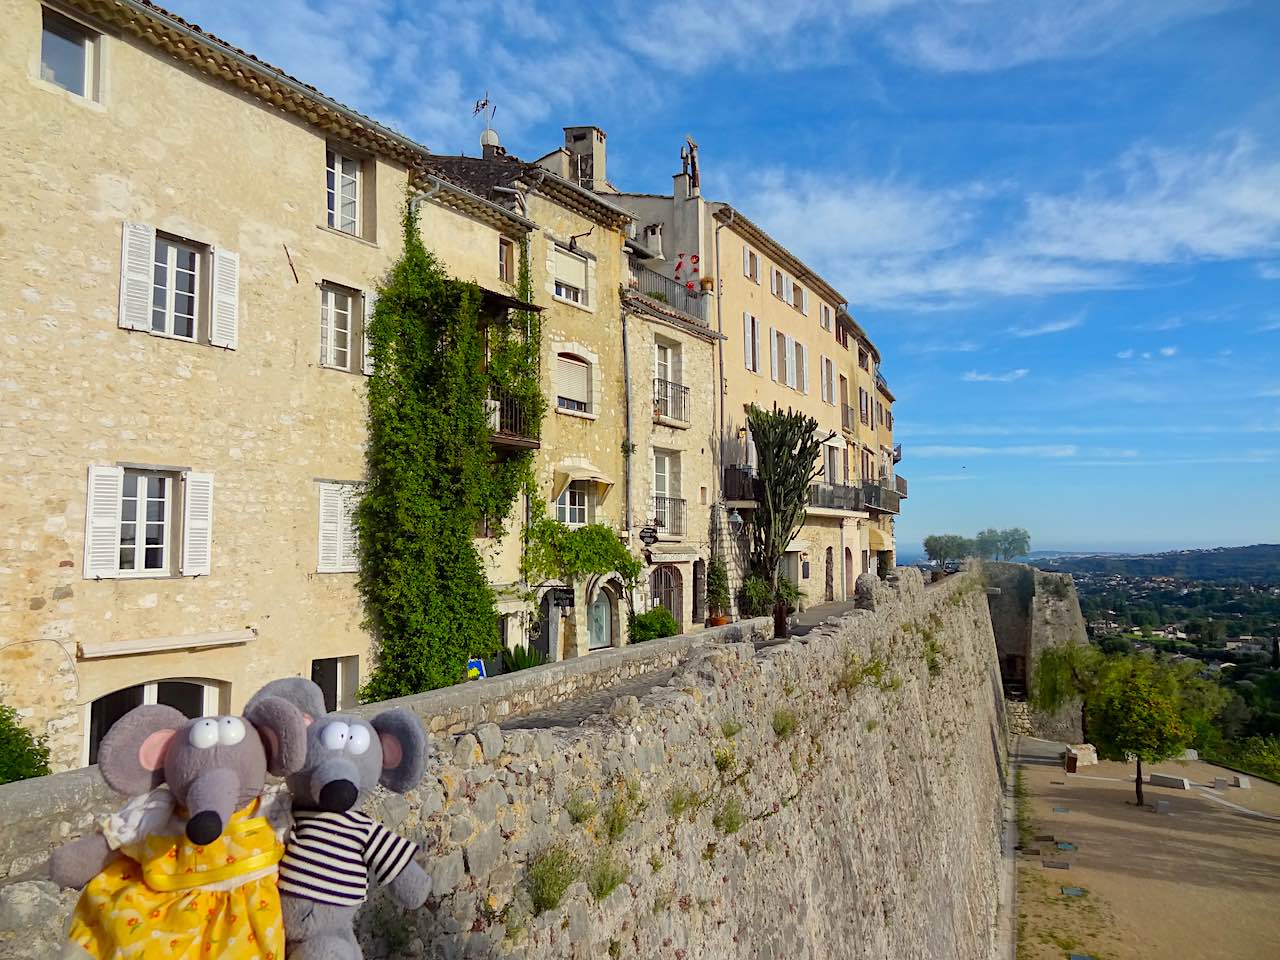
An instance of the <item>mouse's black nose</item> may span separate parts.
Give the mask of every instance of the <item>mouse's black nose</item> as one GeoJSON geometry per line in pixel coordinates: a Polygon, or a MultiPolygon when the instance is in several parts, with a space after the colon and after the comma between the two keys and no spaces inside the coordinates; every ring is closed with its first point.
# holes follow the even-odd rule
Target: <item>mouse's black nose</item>
{"type": "Polygon", "coordinates": [[[319,794],[319,802],[322,809],[328,812],[344,812],[350,809],[355,803],[358,792],[356,787],[351,781],[343,779],[332,781],[324,785],[319,794]]]}
{"type": "Polygon", "coordinates": [[[223,824],[220,816],[215,811],[205,811],[198,813],[189,820],[186,827],[186,835],[194,843],[201,846],[207,845],[218,839],[223,830],[223,824]]]}

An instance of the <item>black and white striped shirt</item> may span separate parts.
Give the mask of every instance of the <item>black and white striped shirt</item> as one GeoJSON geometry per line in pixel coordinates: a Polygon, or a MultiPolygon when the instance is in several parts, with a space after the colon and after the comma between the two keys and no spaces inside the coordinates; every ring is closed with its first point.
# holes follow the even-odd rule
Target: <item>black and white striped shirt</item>
{"type": "Polygon", "coordinates": [[[418,850],[417,844],[394,833],[363,812],[353,811],[338,813],[294,809],[295,823],[286,843],[286,851],[279,865],[279,889],[281,893],[328,904],[351,906],[360,904],[366,897],[370,871],[379,885],[391,882],[404,870],[418,850]]]}

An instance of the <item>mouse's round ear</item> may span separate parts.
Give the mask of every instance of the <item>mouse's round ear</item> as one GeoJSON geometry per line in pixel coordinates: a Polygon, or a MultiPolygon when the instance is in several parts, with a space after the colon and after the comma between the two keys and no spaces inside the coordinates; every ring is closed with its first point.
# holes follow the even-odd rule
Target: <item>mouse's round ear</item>
{"type": "Polygon", "coordinates": [[[288,677],[270,681],[250,699],[246,707],[246,715],[263,699],[269,697],[277,697],[292,703],[304,714],[304,722],[308,726],[325,715],[326,707],[323,691],[314,681],[301,677],[288,677]]]}
{"type": "Polygon", "coordinates": [[[257,731],[262,741],[267,759],[267,769],[274,776],[285,777],[297,772],[305,766],[307,751],[307,728],[303,711],[286,699],[276,696],[264,696],[260,694],[246,706],[244,715],[257,731]]]}
{"type": "Polygon", "coordinates": [[[162,784],[165,780],[164,762],[175,737],[189,720],[179,711],[167,705],[152,704],[135,707],[112,725],[98,748],[98,764],[103,778],[112,789],[127,796],[141,795],[162,784]]]}
{"type": "Polygon", "coordinates": [[[378,714],[370,722],[379,737],[382,753],[383,763],[380,783],[393,792],[404,793],[419,784],[425,770],[427,749],[427,738],[421,721],[414,713],[401,709],[393,709],[378,714]]]}

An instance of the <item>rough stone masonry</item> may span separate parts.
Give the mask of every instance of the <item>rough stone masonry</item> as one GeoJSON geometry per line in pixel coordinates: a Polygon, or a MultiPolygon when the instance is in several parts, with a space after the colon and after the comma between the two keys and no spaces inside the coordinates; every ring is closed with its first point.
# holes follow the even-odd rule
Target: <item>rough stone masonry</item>
{"type": "MultiPolygon", "coordinates": [[[[985,596],[975,574],[964,574],[925,589],[916,571],[905,571],[895,585],[860,583],[863,608],[787,643],[713,642],[692,649],[671,680],[643,697],[619,697],[608,711],[572,729],[503,730],[490,722],[456,736],[434,734],[438,758],[420,789],[402,798],[382,796],[375,814],[423,844],[437,890],[424,909],[409,915],[376,896],[360,915],[360,934],[370,957],[579,958],[836,958],[986,960],[997,944],[1002,790],[1006,775],[1004,715],[993,634],[985,596]]],[[[74,897],[39,879],[0,887],[0,955],[17,958],[49,956],[74,897]]]]}

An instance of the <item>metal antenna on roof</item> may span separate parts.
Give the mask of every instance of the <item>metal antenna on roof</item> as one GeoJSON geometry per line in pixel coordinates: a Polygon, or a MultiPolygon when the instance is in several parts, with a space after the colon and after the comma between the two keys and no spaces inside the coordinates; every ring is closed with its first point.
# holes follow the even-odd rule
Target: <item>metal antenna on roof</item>
{"type": "Polygon", "coordinates": [[[472,116],[485,115],[486,131],[490,130],[493,117],[496,112],[496,105],[491,104],[487,89],[481,100],[476,101],[472,116]]]}

